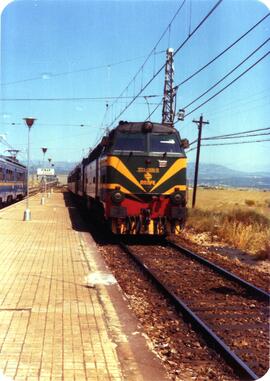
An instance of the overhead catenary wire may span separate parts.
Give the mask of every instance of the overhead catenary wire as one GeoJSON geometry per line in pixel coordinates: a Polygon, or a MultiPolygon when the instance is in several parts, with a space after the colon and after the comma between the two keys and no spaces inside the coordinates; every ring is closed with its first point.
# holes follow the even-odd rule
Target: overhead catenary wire
{"type": "MultiPolygon", "coordinates": [[[[183,107],[185,109],[189,107],[190,106],[209,92],[219,84],[231,74],[236,70],[244,63],[253,55],[260,49],[268,42],[269,42],[270,38],[268,38],[259,46],[252,52],[243,60],[236,66],[225,75],[218,81],[215,84],[210,87],[200,95],[187,105],[183,107]]],[[[155,109],[150,113],[146,119],[146,120],[149,119],[162,103],[162,101],[160,101],[155,109]]],[[[187,114],[186,115],[186,116],[190,114],[191,113],[187,114]]],[[[176,85],[175,90],[177,87],[176,85]]]]}
{"type": "Polygon", "coordinates": [[[229,145],[234,145],[241,144],[254,143],[261,142],[270,141],[270,139],[262,139],[258,140],[244,141],[239,142],[235,142],[221,143],[215,143],[203,144],[203,146],[212,146],[229,145]]]}
{"type": "MultiPolygon", "coordinates": [[[[92,127],[94,126],[86,123],[71,123],[73,124],[67,123],[38,123],[39,126],[45,126],[68,127],[92,127]]],[[[12,122],[6,123],[8,122],[4,122],[3,125],[14,126],[19,126],[22,124],[20,123],[12,122]]]]}
{"type": "MultiPolygon", "coordinates": [[[[261,24],[270,14],[270,12],[262,18],[247,31],[238,38],[231,44],[228,46],[221,52],[207,63],[185,79],[181,82],[178,85],[174,86],[174,90],[177,90],[180,86],[184,84],[190,80],[210,65],[214,62],[229,50],[246,36],[253,30],[261,24]]],[[[162,100],[151,113],[150,112],[146,119],[147,121],[162,104],[162,100]]],[[[255,50],[250,56],[245,59],[246,60],[259,49],[267,42],[270,40],[268,38],[264,43],[255,50]]],[[[190,104],[187,106],[185,106],[185,108],[189,106],[190,104]]],[[[192,103],[196,102],[194,100],[192,103]]],[[[222,81],[220,80],[219,84],[222,81]]],[[[199,98],[198,96],[197,101],[199,98]]],[[[227,76],[229,75],[228,73],[227,76]]]]}
{"type": "Polygon", "coordinates": [[[185,109],[189,107],[204,96],[205,95],[217,86],[223,81],[236,70],[242,65],[251,57],[260,49],[267,43],[269,42],[270,38],[267,38],[264,42],[253,51],[243,60],[225,75],[218,81],[214,84],[211,86],[196,98],[188,104],[187,105],[183,107],[185,109]]]}
{"type": "MultiPolygon", "coordinates": [[[[151,50],[147,57],[136,73],[133,77],[128,83],[128,84],[121,93],[120,92],[119,98],[122,96],[133,82],[135,87],[135,81],[140,72],[142,71],[145,65],[148,61],[150,57],[151,57],[153,53],[155,54],[156,49],[158,45],[165,35],[180,12],[186,1],[187,0],[183,0],[183,1],[179,7],[178,8],[170,22],[163,32],[155,45],[151,50]]],[[[108,107],[113,107],[113,106],[117,101],[119,99],[117,99],[108,107]]]]}
{"type": "Polygon", "coordinates": [[[210,114],[212,121],[217,115],[222,114],[229,110],[230,112],[230,116],[235,116],[237,113],[237,111],[231,112],[234,110],[236,110],[251,103],[254,106],[248,107],[249,110],[256,109],[256,108],[264,106],[263,100],[267,105],[269,102],[269,100],[265,100],[270,97],[270,93],[266,95],[254,99],[250,99],[255,95],[248,94],[245,98],[239,99],[235,99],[230,102],[223,105],[214,110],[209,111],[208,116],[210,114]],[[260,103],[256,105],[259,101],[260,103]]]}
{"type": "Polygon", "coordinates": [[[206,68],[214,62],[223,55],[235,45],[245,37],[253,30],[261,24],[266,18],[270,16],[270,12],[261,19],[246,32],[237,39],[231,44],[222,51],[216,56],[207,63],[192,74],[186,78],[181,82],[173,87],[176,89],[180,86],[184,84],[190,80],[206,68]]]}
{"type": "MultiPolygon", "coordinates": [[[[263,136],[270,135],[270,132],[266,132],[268,133],[249,134],[245,134],[236,136],[226,136],[222,137],[208,138],[203,138],[200,140],[208,140],[206,141],[213,140],[221,140],[232,139],[247,138],[257,136],[263,136]]],[[[197,143],[197,139],[190,143],[190,146],[196,143],[197,143]]]]}
{"type": "MultiPolygon", "coordinates": [[[[219,135],[215,136],[210,136],[200,139],[203,140],[214,140],[235,138],[242,137],[256,136],[265,135],[265,133],[256,134],[252,135],[246,135],[254,132],[265,131],[266,131],[270,130],[270,127],[267,127],[263,128],[258,128],[255,130],[248,130],[239,132],[235,132],[230,134],[219,135]]],[[[196,143],[197,143],[197,139],[195,140],[189,144],[190,146],[196,143]]],[[[266,134],[268,134],[267,132],[266,134]]]]}
{"type": "MultiPolygon", "coordinates": [[[[239,142],[235,142],[221,143],[217,143],[201,144],[201,146],[224,146],[237,145],[241,144],[258,143],[263,142],[270,141],[270,139],[261,139],[259,140],[243,141],[239,142]]],[[[186,151],[186,153],[188,153],[195,150],[197,148],[195,147],[192,148],[186,151]]]]}
{"type": "MultiPolygon", "coordinates": [[[[102,69],[119,65],[130,62],[135,61],[142,58],[145,58],[145,54],[144,56],[139,56],[137,57],[106,64],[75,70],[66,71],[53,74],[45,73],[42,75],[30,78],[23,79],[15,81],[0,83],[1,86],[5,86],[10,85],[27,82],[39,80],[49,80],[52,78],[59,77],[67,75],[79,73],[92,71],[102,69]]],[[[163,54],[166,50],[155,51],[155,55],[163,54]]]]}
{"type": "MultiPolygon", "coordinates": [[[[82,101],[101,100],[115,99],[118,97],[71,97],[67,98],[63,97],[55,98],[0,98],[0,101],[7,101],[5,102],[11,101],[9,102],[18,101],[82,101]]],[[[148,98],[153,98],[160,97],[163,95],[157,95],[153,94],[155,95],[147,95],[148,98]]],[[[134,97],[130,96],[124,96],[120,98],[123,99],[131,99],[134,97]]],[[[136,98],[145,98],[145,96],[139,96],[136,98]]]]}
{"type": "MultiPolygon", "coordinates": [[[[204,23],[211,15],[222,2],[224,0],[218,0],[215,4],[207,14],[198,24],[189,35],[179,46],[174,53],[174,56],[182,49],[189,40],[199,29],[204,23]]],[[[138,93],[129,103],[114,119],[108,127],[109,128],[113,125],[116,120],[129,108],[138,97],[149,85],[159,74],[165,67],[166,63],[164,63],[160,68],[145,85],[138,93]]]]}
{"type": "Polygon", "coordinates": [[[264,128],[251,130],[246,130],[241,132],[226,134],[216,136],[212,137],[206,137],[202,139],[206,139],[204,140],[208,139],[213,139],[223,137],[233,136],[238,135],[251,133],[255,132],[262,131],[270,130],[270,127],[268,127],[264,128]]]}
{"type": "MultiPolygon", "coordinates": [[[[264,59],[269,55],[270,51],[269,51],[265,54],[259,59],[249,67],[243,72],[234,79],[229,83],[217,92],[202,103],[186,114],[185,116],[187,116],[191,114],[209,102],[233,84],[249,71],[253,68],[264,59]]],[[[179,121],[175,122],[176,123],[179,121]]]]}

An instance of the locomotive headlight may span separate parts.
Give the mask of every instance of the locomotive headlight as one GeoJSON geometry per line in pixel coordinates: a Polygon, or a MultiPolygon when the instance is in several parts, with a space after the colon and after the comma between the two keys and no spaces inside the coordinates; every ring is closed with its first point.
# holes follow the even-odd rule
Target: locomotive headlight
{"type": "Polygon", "coordinates": [[[119,204],[124,200],[125,196],[120,190],[115,190],[111,195],[111,199],[113,203],[118,204],[119,204]]]}
{"type": "Polygon", "coordinates": [[[170,198],[171,202],[175,205],[179,205],[183,202],[183,198],[180,192],[176,192],[172,194],[171,193],[170,198]]]}

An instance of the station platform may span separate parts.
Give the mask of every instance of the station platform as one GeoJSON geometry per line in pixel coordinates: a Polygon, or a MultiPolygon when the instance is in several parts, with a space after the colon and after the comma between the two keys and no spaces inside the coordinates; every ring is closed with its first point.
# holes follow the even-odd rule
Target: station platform
{"type": "Polygon", "coordinates": [[[108,381],[165,381],[169,380],[160,361],[150,350],[134,316],[128,307],[118,284],[104,263],[91,236],[87,231],[76,209],[68,201],[68,193],[56,192],[45,198],[45,204],[41,205],[41,194],[30,197],[31,221],[23,221],[23,213],[25,209],[25,200],[0,211],[0,376],[0,380],[37,381],[59,380],[68,381],[108,381]]]}

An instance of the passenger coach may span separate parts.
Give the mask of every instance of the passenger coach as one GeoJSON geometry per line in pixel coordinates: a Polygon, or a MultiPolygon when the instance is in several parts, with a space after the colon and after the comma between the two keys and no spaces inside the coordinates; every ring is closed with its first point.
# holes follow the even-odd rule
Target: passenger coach
{"type": "Polygon", "coordinates": [[[26,183],[27,171],[26,167],[17,160],[11,157],[1,155],[0,158],[0,207],[5,204],[9,204],[14,201],[21,199],[26,195],[26,183]]]}

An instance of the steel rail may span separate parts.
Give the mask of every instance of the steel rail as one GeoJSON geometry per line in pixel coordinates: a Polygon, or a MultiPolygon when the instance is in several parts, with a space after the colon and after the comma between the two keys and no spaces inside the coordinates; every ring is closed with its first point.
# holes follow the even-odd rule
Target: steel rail
{"type": "Polygon", "coordinates": [[[242,360],[219,338],[197,315],[177,296],[160,280],[154,271],[149,269],[138,256],[131,251],[124,243],[120,242],[119,245],[123,251],[129,255],[139,266],[146,274],[171,301],[178,311],[179,309],[186,319],[191,322],[192,326],[202,334],[206,340],[216,351],[220,353],[227,362],[243,380],[256,380],[260,377],[256,375],[243,360],[242,360]]]}
{"type": "Polygon", "coordinates": [[[234,274],[223,268],[204,258],[195,253],[194,253],[187,249],[168,240],[164,242],[169,246],[187,256],[214,270],[224,277],[233,281],[237,283],[243,287],[247,289],[254,295],[260,298],[269,302],[270,294],[256,286],[248,282],[234,274]]]}

